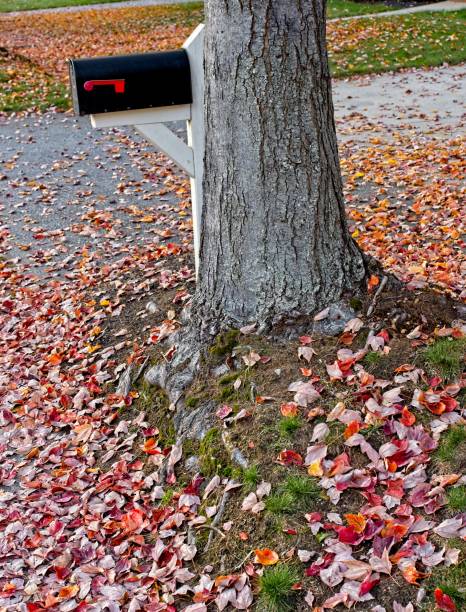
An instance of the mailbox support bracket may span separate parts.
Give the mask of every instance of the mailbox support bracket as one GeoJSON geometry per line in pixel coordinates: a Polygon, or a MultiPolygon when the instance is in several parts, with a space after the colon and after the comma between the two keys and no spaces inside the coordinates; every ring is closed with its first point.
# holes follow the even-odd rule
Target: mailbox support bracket
{"type": "Polygon", "coordinates": [[[192,148],[185,143],[173,132],[163,124],[134,125],[137,131],[154,145],[158,149],[176,162],[191,178],[195,178],[194,161],[194,156],[192,148]]]}
{"type": "Polygon", "coordinates": [[[185,42],[183,46],[188,56],[190,64],[192,93],[192,104],[107,113],[91,115],[91,123],[94,128],[132,126],[159,150],[169,157],[190,176],[191,186],[192,210],[196,275],[199,269],[199,260],[203,195],[203,174],[205,138],[204,115],[204,24],[200,24],[185,42]],[[187,144],[163,124],[167,122],[187,120],[187,144]]]}

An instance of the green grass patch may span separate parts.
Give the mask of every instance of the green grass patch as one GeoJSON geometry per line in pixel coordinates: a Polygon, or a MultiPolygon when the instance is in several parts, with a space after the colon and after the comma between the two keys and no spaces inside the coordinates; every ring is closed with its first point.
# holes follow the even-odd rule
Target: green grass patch
{"type": "Polygon", "coordinates": [[[217,474],[230,477],[234,474],[234,468],[231,463],[230,459],[222,439],[222,435],[220,430],[216,428],[212,428],[206,434],[199,444],[199,460],[202,474],[207,477],[211,477],[217,474]]]}
{"type": "Polygon", "coordinates": [[[291,493],[287,492],[283,492],[279,493],[273,493],[265,499],[265,509],[274,514],[282,514],[289,513],[293,512],[294,507],[295,499],[291,493]]]}
{"type": "Polygon", "coordinates": [[[294,435],[296,431],[300,429],[302,425],[302,420],[297,416],[293,416],[291,417],[285,417],[281,418],[278,424],[278,431],[282,437],[290,437],[294,435]]]}
{"type": "Polygon", "coordinates": [[[44,111],[53,107],[59,110],[67,110],[71,104],[67,84],[58,81],[47,74],[37,69],[35,65],[22,58],[8,56],[0,52],[0,111],[11,113],[27,110],[44,111]]]}
{"type": "Polygon", "coordinates": [[[165,507],[169,505],[173,498],[175,491],[176,490],[170,487],[164,491],[164,494],[160,501],[160,505],[161,507],[165,507]]]}
{"type": "Polygon", "coordinates": [[[379,352],[375,351],[371,351],[367,353],[363,359],[363,363],[368,366],[373,366],[377,365],[380,361],[381,359],[381,355],[379,352]]]}
{"type": "Polygon", "coordinates": [[[270,512],[277,515],[284,514],[288,514],[309,508],[310,501],[318,499],[321,495],[322,491],[315,481],[308,476],[293,474],[288,476],[278,490],[265,499],[265,508],[270,512]]]}
{"type": "Polygon", "coordinates": [[[258,609],[269,612],[286,612],[295,609],[294,603],[294,597],[295,593],[292,590],[293,585],[299,581],[299,575],[296,569],[288,565],[280,564],[265,570],[259,581],[260,591],[258,609]]]}
{"type": "Polygon", "coordinates": [[[466,10],[444,13],[420,13],[379,18],[368,18],[330,23],[327,29],[329,54],[333,77],[345,77],[358,74],[379,73],[407,68],[423,68],[445,64],[457,64],[466,60],[466,10]]]}
{"type": "Polygon", "coordinates": [[[200,398],[195,396],[188,396],[185,401],[185,405],[188,407],[193,408],[197,406],[200,400],[200,398]]]}
{"type": "Polygon", "coordinates": [[[466,441],[466,427],[458,425],[453,427],[452,427],[442,435],[439,446],[435,453],[435,459],[442,464],[451,464],[455,462],[460,445],[465,445],[466,441]]]}
{"type": "Polygon", "coordinates": [[[240,376],[240,372],[235,372],[231,373],[228,373],[219,378],[219,383],[220,385],[225,386],[235,382],[238,377],[240,376]]]}
{"type": "Polygon", "coordinates": [[[371,3],[357,2],[349,0],[328,0],[327,7],[327,15],[328,19],[361,15],[378,13],[397,9],[395,7],[380,3],[371,3]]]}
{"type": "Polygon", "coordinates": [[[457,487],[452,487],[447,491],[448,505],[451,510],[463,512],[466,511],[466,485],[461,485],[457,487]]]}
{"type": "Polygon", "coordinates": [[[320,488],[314,480],[307,476],[290,475],[285,482],[284,487],[285,492],[291,494],[296,502],[303,502],[312,498],[316,498],[320,496],[321,490],[320,488]]]}
{"type": "Polygon", "coordinates": [[[214,356],[219,358],[224,357],[231,353],[234,347],[236,346],[239,334],[239,330],[235,329],[231,329],[217,335],[214,343],[209,349],[210,354],[214,356]]]}
{"type": "MultiPolygon", "coordinates": [[[[0,0],[0,12],[5,12],[29,10],[63,7],[76,6],[83,6],[98,3],[106,3],[110,4],[122,0],[0,0]]],[[[371,3],[357,2],[349,0],[329,0],[327,7],[327,13],[329,19],[333,18],[382,12],[383,11],[393,10],[393,8],[381,3],[371,3]]]]}
{"type": "Polygon", "coordinates": [[[423,361],[431,368],[434,373],[439,374],[444,380],[451,380],[457,378],[463,369],[466,350],[466,339],[453,339],[443,338],[436,341],[422,352],[423,361]]]}
{"type": "Polygon", "coordinates": [[[258,467],[255,464],[244,469],[242,475],[242,481],[247,489],[251,490],[257,486],[259,482],[260,478],[258,467]]]}
{"type": "Polygon", "coordinates": [[[466,610],[466,592],[465,588],[466,582],[466,570],[465,549],[465,543],[459,539],[449,540],[448,545],[452,548],[458,548],[461,550],[460,563],[455,566],[451,566],[447,568],[441,567],[436,567],[428,580],[427,585],[429,593],[433,595],[433,591],[438,587],[453,599],[457,606],[458,611],[462,610],[466,610]]]}

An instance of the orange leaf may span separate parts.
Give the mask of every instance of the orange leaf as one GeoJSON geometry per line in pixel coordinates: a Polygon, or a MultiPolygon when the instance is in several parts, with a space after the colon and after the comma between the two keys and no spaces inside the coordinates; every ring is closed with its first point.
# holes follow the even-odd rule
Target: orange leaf
{"type": "Polygon", "coordinates": [[[356,335],[351,332],[345,332],[340,336],[339,341],[343,344],[350,346],[353,342],[355,336],[356,335]]]}
{"type": "Polygon", "coordinates": [[[368,281],[367,286],[369,292],[379,285],[380,281],[380,280],[377,276],[373,275],[372,274],[368,281]]]}
{"type": "Polygon", "coordinates": [[[286,417],[293,417],[298,415],[299,411],[297,404],[294,402],[290,402],[286,403],[282,403],[280,407],[281,414],[286,417]]]}
{"type": "Polygon", "coordinates": [[[255,562],[259,563],[262,565],[268,566],[273,565],[277,563],[279,559],[278,554],[274,551],[270,549],[266,548],[267,549],[255,549],[256,559],[255,557],[255,562]]]}
{"type": "Polygon", "coordinates": [[[361,425],[358,421],[353,420],[349,423],[344,432],[344,438],[347,439],[351,437],[353,435],[359,432],[362,426],[361,425]]]}
{"type": "Polygon", "coordinates": [[[259,404],[263,404],[267,402],[273,401],[274,398],[270,396],[257,396],[255,399],[256,403],[259,404]]]}
{"type": "Polygon", "coordinates": [[[64,587],[58,592],[58,597],[62,600],[70,599],[72,597],[78,592],[80,587],[77,585],[72,585],[64,587]]]}
{"type": "Polygon", "coordinates": [[[418,585],[418,580],[424,578],[428,575],[427,573],[419,572],[414,565],[407,565],[402,571],[403,576],[407,582],[414,585],[418,585]]]}
{"type": "Polygon", "coordinates": [[[301,367],[300,370],[303,375],[304,376],[308,377],[312,376],[312,369],[308,368],[305,368],[301,367]]]}
{"type": "Polygon", "coordinates": [[[407,406],[404,406],[402,410],[402,414],[401,423],[408,427],[412,426],[416,421],[416,418],[414,414],[410,412],[407,406]]]}
{"type": "Polygon", "coordinates": [[[139,509],[135,508],[123,516],[121,520],[122,525],[125,529],[125,530],[129,532],[138,530],[142,526],[143,522],[143,512],[139,509]]]}
{"type": "Polygon", "coordinates": [[[53,365],[57,365],[61,363],[62,362],[62,358],[59,354],[53,353],[47,357],[47,361],[51,364],[53,365]]]}
{"type": "Polygon", "coordinates": [[[359,534],[363,533],[366,526],[366,520],[362,514],[358,513],[359,514],[345,514],[345,518],[349,526],[353,527],[354,531],[359,534]]]}
{"type": "Polygon", "coordinates": [[[154,438],[148,438],[145,442],[141,447],[142,450],[148,454],[152,455],[161,453],[161,450],[158,448],[156,439],[154,438]]]}
{"type": "Polygon", "coordinates": [[[229,574],[231,575],[220,575],[215,578],[215,586],[217,587],[221,586],[225,587],[229,585],[230,583],[235,581],[238,577],[235,575],[229,574]]]}

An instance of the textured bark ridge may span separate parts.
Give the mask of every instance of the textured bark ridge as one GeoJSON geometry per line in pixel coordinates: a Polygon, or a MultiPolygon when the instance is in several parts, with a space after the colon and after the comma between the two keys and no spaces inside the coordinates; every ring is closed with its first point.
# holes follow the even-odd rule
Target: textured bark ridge
{"type": "Polygon", "coordinates": [[[360,284],[366,274],[363,256],[348,233],[345,216],[331,95],[331,86],[325,40],[325,0],[206,0],[206,144],[201,264],[195,310],[201,319],[218,319],[240,324],[269,319],[285,314],[309,314],[339,300],[344,292],[360,284]]]}

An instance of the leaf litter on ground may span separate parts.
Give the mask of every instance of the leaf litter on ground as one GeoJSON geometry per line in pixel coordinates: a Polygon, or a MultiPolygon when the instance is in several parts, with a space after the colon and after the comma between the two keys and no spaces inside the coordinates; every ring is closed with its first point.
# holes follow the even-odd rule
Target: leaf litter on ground
{"type": "MultiPolygon", "coordinates": [[[[432,458],[443,436],[453,427],[465,426],[463,376],[452,382],[430,374],[411,356],[437,338],[463,338],[464,323],[452,319],[429,327],[426,315],[414,323],[404,318],[401,327],[383,311],[378,319],[354,318],[331,351],[322,355],[323,340],[304,334],[285,365],[253,346],[242,361],[253,377],[269,368],[275,378],[255,396],[268,399],[235,407],[218,402],[220,427],[232,427],[248,444],[244,450],[262,461],[260,468],[274,475],[243,494],[239,474],[188,475],[181,444],[166,439],[132,387],[123,395],[114,391],[128,364],[136,371],[158,345],[167,360],[173,353],[171,337],[179,327],[179,313],[193,291],[191,232],[187,180],[177,175],[163,157],[143,154],[135,147],[133,162],[149,173],[155,169],[158,197],[173,191],[180,205],[165,216],[130,202],[124,207],[142,241],[121,241],[127,233],[114,210],[97,207],[90,189],[84,189],[79,203],[82,219],[66,229],[46,230],[24,216],[31,237],[26,243],[6,217],[1,228],[0,295],[1,337],[0,492],[0,605],[8,609],[63,610],[107,609],[203,612],[212,604],[219,608],[249,609],[268,567],[296,563],[302,578],[291,590],[309,605],[408,612],[422,595],[422,582],[434,569],[458,566],[465,558],[455,542],[466,540],[466,513],[447,510],[448,491],[466,484],[465,474],[437,471],[432,458]],[[321,497],[305,499],[303,508],[289,490],[278,494],[292,507],[272,539],[264,527],[270,517],[266,501],[288,472],[317,484],[321,497]],[[254,423],[268,413],[272,419],[303,417],[299,440],[279,438],[260,455],[260,440],[253,440],[254,423]],[[203,553],[203,531],[213,531],[222,547],[240,542],[242,555],[226,568],[203,553]],[[365,360],[370,350],[382,360],[397,356],[397,365],[383,376],[372,373],[365,360]],[[217,525],[212,525],[224,494],[231,494],[229,511],[217,525]],[[85,237],[87,244],[69,252],[63,239],[69,234],[85,237]],[[389,590],[392,579],[408,586],[405,598],[389,590]],[[396,354],[400,337],[409,353],[396,354]],[[138,228],[155,224],[154,231],[144,235],[138,228]],[[105,241],[107,249],[96,248],[94,239],[105,241]]],[[[412,136],[398,135],[393,143],[377,134],[370,150],[359,146],[343,156],[351,231],[362,247],[416,290],[431,287],[465,298],[462,188],[464,139],[429,137],[414,146],[412,136]]],[[[49,176],[9,180],[19,160],[9,159],[5,179],[12,189],[22,189],[24,199],[38,193],[44,207],[56,201],[57,193],[49,176]]],[[[439,609],[455,610],[455,599],[438,588],[430,594],[439,609]]],[[[141,185],[123,182],[117,187],[140,204],[141,185]]],[[[119,160],[119,146],[133,146],[127,136],[118,133],[112,155],[119,160]]],[[[174,38],[186,35],[170,24],[174,38]]],[[[142,197],[151,196],[151,187],[143,186],[142,197]]],[[[79,158],[70,167],[79,175],[79,158]]]]}

